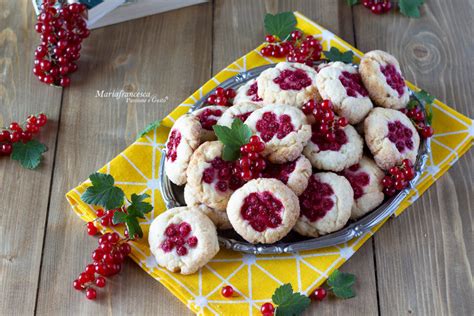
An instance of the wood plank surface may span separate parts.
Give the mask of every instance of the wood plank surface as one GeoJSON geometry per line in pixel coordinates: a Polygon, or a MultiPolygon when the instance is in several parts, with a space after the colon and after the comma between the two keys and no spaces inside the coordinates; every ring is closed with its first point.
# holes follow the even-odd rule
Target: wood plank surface
{"type": "MultiPolygon", "coordinates": [[[[386,224],[375,236],[377,276],[381,315],[413,314],[418,315],[470,315],[474,307],[472,281],[473,248],[472,221],[473,199],[473,156],[471,151],[434,185],[412,206],[399,218],[386,224]]],[[[356,36],[358,48],[362,50],[381,49],[391,52],[399,59],[407,78],[464,114],[473,117],[474,111],[472,106],[473,92],[472,75],[474,71],[473,44],[474,27],[472,18],[474,11],[472,4],[467,1],[455,1],[431,0],[423,6],[421,19],[409,19],[398,14],[390,14],[378,17],[359,5],[354,11],[356,36]]]]}
{"type": "Polygon", "coordinates": [[[12,121],[24,121],[29,114],[44,112],[49,115],[50,121],[42,130],[39,140],[47,145],[49,149],[40,168],[35,171],[25,170],[17,162],[5,157],[0,157],[0,303],[0,315],[21,315],[32,314],[34,310],[44,236],[50,186],[57,131],[57,123],[61,101],[61,89],[46,86],[38,81],[32,74],[33,60],[33,52],[39,42],[39,36],[34,30],[35,17],[32,11],[31,1],[0,1],[0,127],[8,125],[12,121]]]}
{"type": "MultiPolygon", "coordinates": [[[[238,1],[221,0],[215,2],[214,17],[213,73],[214,74],[238,58],[254,48],[264,40],[263,16],[267,13],[275,13],[285,11],[298,11],[339,35],[349,42],[353,43],[351,8],[341,1],[339,2],[321,0],[317,1],[312,0],[298,1],[264,1],[260,2],[252,0],[238,1]]],[[[372,239],[343,266],[342,271],[355,273],[358,277],[356,288],[358,295],[355,299],[343,301],[331,299],[319,304],[312,304],[305,314],[336,315],[374,315],[378,313],[372,239]]]]}
{"type": "Polygon", "coordinates": [[[84,224],[71,210],[64,197],[65,193],[118,154],[135,139],[137,132],[153,120],[163,117],[210,77],[211,49],[212,5],[204,4],[111,26],[93,31],[91,37],[84,44],[84,49],[74,84],[65,92],[58,144],[58,148],[47,229],[36,312],[40,315],[54,314],[95,315],[111,314],[118,315],[182,315],[190,313],[186,306],[181,303],[158,282],[154,280],[129,260],[120,274],[111,279],[105,290],[99,292],[100,299],[92,303],[71,287],[72,281],[90,260],[90,254],[97,245],[96,239],[86,236],[84,224]],[[128,104],[123,100],[95,97],[97,90],[111,91],[118,90],[149,92],[163,98],[168,97],[167,103],[151,105],[128,104]]]}

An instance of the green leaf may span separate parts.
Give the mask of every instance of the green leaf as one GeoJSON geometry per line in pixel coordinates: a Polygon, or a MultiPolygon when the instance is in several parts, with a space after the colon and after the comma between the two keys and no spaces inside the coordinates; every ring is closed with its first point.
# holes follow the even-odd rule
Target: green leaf
{"type": "Polygon", "coordinates": [[[149,194],[142,194],[140,195],[132,194],[131,199],[131,204],[127,207],[127,211],[130,216],[140,217],[141,218],[145,218],[145,214],[150,212],[153,208],[153,207],[150,203],[146,202],[143,201],[148,198],[149,198],[149,194]]]}
{"type": "Polygon", "coordinates": [[[407,105],[407,109],[410,110],[415,108],[419,106],[419,102],[415,99],[410,99],[410,100],[407,105]]]}
{"type": "Polygon", "coordinates": [[[124,223],[128,232],[130,239],[134,239],[136,235],[140,238],[144,237],[143,236],[143,232],[139,224],[138,218],[132,215],[128,214],[127,214],[121,211],[116,211],[112,219],[112,223],[115,224],[124,223]]]}
{"type": "Polygon", "coordinates": [[[36,140],[32,140],[25,143],[21,142],[17,142],[13,144],[13,153],[12,151],[11,159],[18,161],[22,167],[29,169],[34,169],[38,167],[41,161],[42,154],[47,151],[47,147],[43,144],[36,140]]]}
{"type": "Polygon", "coordinates": [[[346,0],[346,3],[350,6],[351,6],[355,5],[359,3],[359,0],[346,0]]]}
{"type": "Polygon", "coordinates": [[[352,63],[354,54],[352,51],[341,52],[340,50],[335,47],[331,47],[329,51],[325,51],[323,52],[327,59],[333,62],[338,61],[340,61],[346,63],[352,63]]]}
{"type": "Polygon", "coordinates": [[[345,299],[350,298],[355,296],[355,292],[352,288],[355,282],[355,275],[348,273],[343,273],[336,269],[328,278],[327,283],[330,287],[330,288],[337,297],[345,299]]]}
{"type": "Polygon", "coordinates": [[[424,0],[399,0],[398,4],[400,9],[400,12],[404,15],[410,17],[418,18],[420,17],[420,13],[419,8],[424,2],[424,0]]]}
{"type": "Polygon", "coordinates": [[[266,14],[264,20],[264,26],[266,34],[277,36],[282,41],[286,39],[295,28],[297,23],[296,19],[293,12],[283,12],[275,15],[270,14],[266,14]]]}
{"type": "Polygon", "coordinates": [[[332,290],[335,296],[339,298],[345,299],[349,299],[350,298],[355,297],[355,295],[354,290],[350,287],[343,287],[339,288],[333,288],[332,290]]]}
{"type": "Polygon", "coordinates": [[[114,179],[111,175],[99,173],[95,173],[89,176],[92,186],[88,187],[81,197],[82,201],[88,204],[97,205],[104,207],[109,210],[117,208],[123,205],[124,199],[124,193],[121,188],[114,186],[114,179]]]}
{"type": "Polygon", "coordinates": [[[240,156],[240,147],[248,143],[252,133],[249,127],[243,123],[239,118],[235,118],[232,123],[231,128],[226,126],[216,125],[213,126],[213,129],[219,141],[221,141],[224,145],[222,158],[226,161],[232,161],[237,160],[240,156]]]}
{"type": "Polygon", "coordinates": [[[163,120],[156,120],[148,125],[139,133],[139,137],[138,138],[142,137],[151,131],[154,130],[159,127],[162,121],[163,120]]]}
{"type": "Polygon", "coordinates": [[[283,316],[300,315],[310,304],[310,299],[306,296],[299,293],[293,293],[292,285],[288,283],[283,285],[276,289],[272,297],[272,300],[276,306],[277,304],[276,315],[279,316],[283,316]]]}
{"type": "Polygon", "coordinates": [[[430,104],[434,102],[435,98],[435,97],[431,95],[427,92],[423,90],[421,90],[417,92],[414,92],[414,94],[417,98],[423,102],[427,103],[425,104],[430,104]]]}
{"type": "Polygon", "coordinates": [[[149,197],[148,193],[139,195],[135,194],[132,194],[131,198],[131,202],[127,209],[127,213],[120,211],[115,212],[112,220],[113,224],[124,223],[127,229],[129,235],[132,240],[136,236],[143,237],[143,232],[141,228],[138,219],[139,218],[145,219],[145,214],[150,212],[154,207],[149,203],[143,201],[149,197]]]}

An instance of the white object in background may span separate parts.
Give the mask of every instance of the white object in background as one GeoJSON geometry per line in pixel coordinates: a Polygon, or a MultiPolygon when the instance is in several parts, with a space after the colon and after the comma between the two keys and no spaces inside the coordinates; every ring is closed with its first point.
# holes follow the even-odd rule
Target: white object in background
{"type": "MultiPolygon", "coordinates": [[[[188,6],[201,3],[208,2],[208,0],[105,0],[88,11],[88,19],[87,24],[89,29],[97,28],[130,20],[139,18],[188,6]]],[[[32,0],[36,13],[39,14],[39,3],[43,0],[32,0]]],[[[66,0],[69,3],[80,2],[77,0],[66,0]]]]}

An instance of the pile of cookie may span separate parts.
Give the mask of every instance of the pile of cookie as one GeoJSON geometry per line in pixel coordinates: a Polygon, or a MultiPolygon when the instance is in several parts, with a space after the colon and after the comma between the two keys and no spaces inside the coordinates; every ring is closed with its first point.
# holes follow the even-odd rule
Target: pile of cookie
{"type": "MultiPolygon", "coordinates": [[[[276,243],[292,230],[304,236],[315,237],[340,230],[352,219],[357,219],[373,210],[383,202],[385,197],[383,184],[386,172],[401,165],[410,168],[415,163],[420,143],[420,137],[414,124],[403,112],[410,98],[398,61],[388,53],[381,51],[371,51],[363,57],[358,68],[341,62],[324,63],[314,68],[300,63],[282,62],[264,71],[255,79],[249,81],[229,95],[234,96],[230,106],[210,105],[178,118],[169,135],[166,152],[165,172],[170,181],[184,188],[185,207],[174,208],[163,213],[155,219],[150,228],[149,239],[150,248],[160,265],[172,271],[187,274],[192,273],[209,261],[219,250],[216,229],[233,229],[244,239],[251,243],[276,243]],[[223,159],[224,144],[216,138],[213,125],[230,126],[237,118],[252,130],[252,140],[243,151],[251,151],[245,160],[227,161],[223,159]],[[250,162],[255,161],[245,174],[241,171],[250,162]]],[[[410,178],[399,180],[406,185],[410,178]]]]}

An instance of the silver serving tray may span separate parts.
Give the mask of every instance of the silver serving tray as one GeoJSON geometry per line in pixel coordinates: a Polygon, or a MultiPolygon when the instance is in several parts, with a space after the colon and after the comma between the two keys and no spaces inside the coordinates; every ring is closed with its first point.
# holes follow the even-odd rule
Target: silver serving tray
{"type": "MultiPolygon", "coordinates": [[[[339,231],[315,238],[310,238],[302,236],[293,231],[281,240],[272,244],[253,244],[249,243],[242,238],[233,230],[224,230],[218,232],[219,243],[222,247],[241,252],[256,254],[277,254],[294,252],[322,248],[336,245],[347,242],[369,231],[395,212],[401,202],[415,186],[425,168],[430,150],[430,139],[421,140],[419,151],[415,166],[416,173],[414,178],[409,182],[409,186],[394,196],[388,199],[376,209],[355,221],[350,220],[346,226],[339,231]]],[[[160,186],[163,198],[166,205],[167,209],[185,205],[183,194],[183,188],[175,185],[169,181],[164,171],[165,153],[165,147],[161,156],[160,165],[160,186]]],[[[218,85],[224,88],[232,87],[236,89],[248,81],[255,78],[264,70],[275,66],[277,64],[271,64],[254,68],[245,72],[242,72],[218,85]]],[[[192,106],[189,112],[192,112],[203,107],[207,98],[215,90],[212,90],[192,106]]],[[[410,96],[415,99],[416,97],[410,89],[410,96]]],[[[317,65],[322,61],[314,63],[317,65]]]]}

